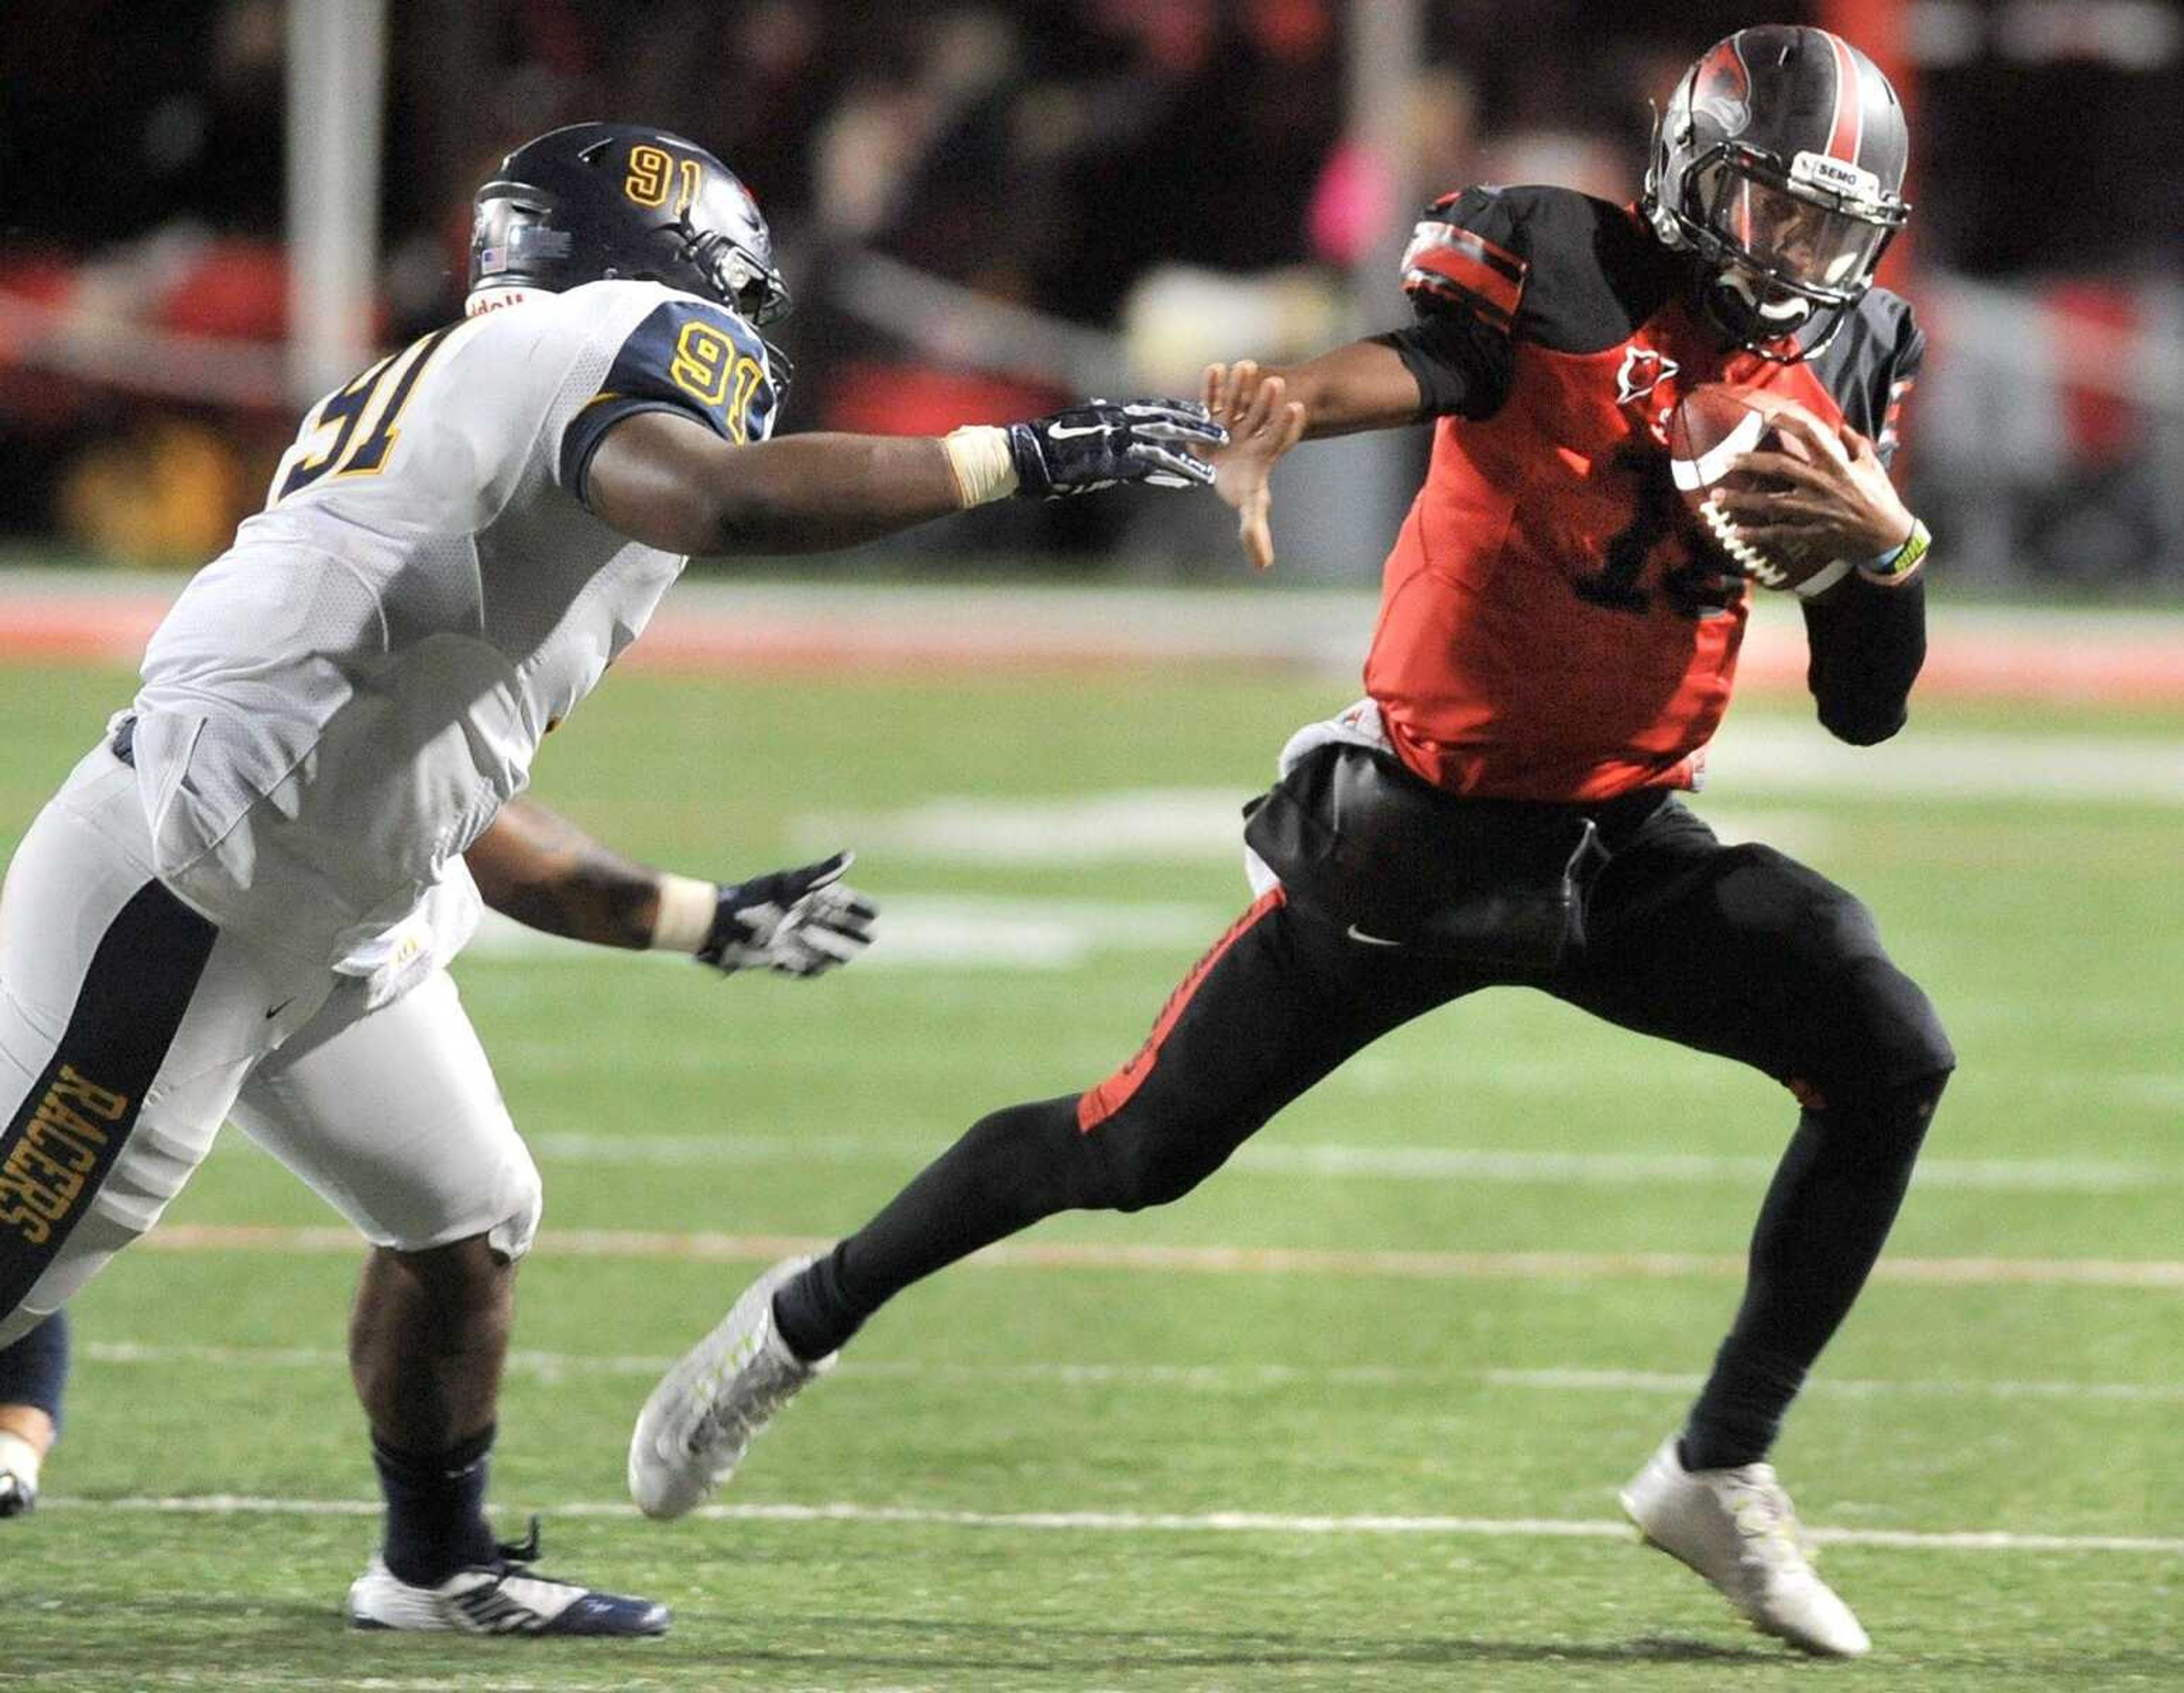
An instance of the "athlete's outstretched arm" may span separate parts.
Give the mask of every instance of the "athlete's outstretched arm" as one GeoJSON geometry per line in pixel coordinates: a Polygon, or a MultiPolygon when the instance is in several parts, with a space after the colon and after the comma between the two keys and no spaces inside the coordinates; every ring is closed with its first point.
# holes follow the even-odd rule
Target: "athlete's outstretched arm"
{"type": "Polygon", "coordinates": [[[1266,367],[1249,359],[1215,369],[1246,385],[1275,376],[1283,381],[1288,399],[1306,408],[1305,438],[1312,439],[1415,425],[1451,415],[1478,420],[1491,416],[1507,398],[1513,372],[1513,348],[1507,333],[1468,317],[1431,309],[1407,327],[1349,343],[1295,365],[1266,367]]]}
{"type": "Polygon", "coordinates": [[[1412,425],[1451,415],[1481,420],[1496,414],[1509,393],[1528,265],[1523,233],[1494,190],[1478,189],[1436,200],[1426,211],[1401,263],[1401,285],[1417,315],[1407,326],[1351,342],[1296,365],[1244,367],[1251,375],[1282,377],[1289,399],[1306,408],[1305,436],[1313,439],[1412,425]]]}
{"type": "Polygon", "coordinates": [[[1288,401],[1304,407],[1304,438],[1314,439],[1413,425],[1428,418],[1418,381],[1400,355],[1384,338],[1357,341],[1292,366],[1263,366],[1249,359],[1208,370],[1209,388],[1217,371],[1231,388],[1274,377],[1282,381],[1288,401]]]}
{"type": "Polygon", "coordinates": [[[1191,451],[1218,448],[1227,436],[1195,402],[1091,402],[1028,423],[961,430],[946,437],[895,437],[822,432],[738,445],[677,412],[639,411],[613,425],[590,454],[582,497],[593,513],[631,538],[669,551],[696,555],[805,554],[857,545],[1000,497],[1057,498],[1136,480],[1173,487],[1210,483],[1212,468],[1191,451]]]}
{"type": "Polygon", "coordinates": [[[521,798],[510,802],[464,855],[485,903],[502,914],[543,932],[609,947],[682,950],[723,972],[756,966],[796,976],[812,975],[847,961],[870,943],[876,908],[838,879],[850,860],[846,852],[815,865],[774,872],[729,886],[661,872],[623,857],[537,801],[521,798]]]}
{"type": "Polygon", "coordinates": [[[964,509],[966,501],[939,438],[813,434],[743,446],[722,440],[703,426],[675,413],[655,411],[635,415],[610,431],[593,455],[586,478],[584,499],[593,513],[630,538],[671,552],[696,555],[804,553],[843,548],[884,536],[964,509]]]}
{"type": "Polygon", "coordinates": [[[1209,365],[1204,374],[1204,400],[1213,419],[1230,430],[1229,443],[1214,453],[1217,493],[1238,511],[1240,542],[1256,569],[1267,570],[1274,558],[1269,521],[1271,468],[1298,440],[1411,426],[1448,413],[1484,418],[1497,409],[1508,390],[1513,357],[1507,337],[1443,317],[1429,317],[1407,329],[1346,345],[1294,366],[1263,369],[1253,359],[1209,365]]]}

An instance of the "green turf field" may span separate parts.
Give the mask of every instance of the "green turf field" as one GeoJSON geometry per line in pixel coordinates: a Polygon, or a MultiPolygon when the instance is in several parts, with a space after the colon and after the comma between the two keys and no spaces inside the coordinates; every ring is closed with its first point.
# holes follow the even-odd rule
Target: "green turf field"
{"type": "MultiPolygon", "coordinates": [[[[847,838],[898,927],[870,963],[817,984],[716,980],[672,962],[479,948],[459,977],[548,1178],[547,1231],[529,1267],[496,1475],[501,1515],[544,1511],[549,1564],[674,1605],[674,1635],[632,1648],[351,1635],[336,1608],[372,1543],[371,1478],[338,1352],[354,1250],[332,1237],[278,1232],[338,1221],[247,1144],[223,1145],[168,1220],[192,1250],[135,1252],[81,1300],[74,1417],[37,1516],[0,1527],[0,1684],[73,1689],[1774,1689],[1813,1678],[1882,1690],[2184,1685],[2184,1167],[2176,782],[2044,799],[2011,788],[2024,734],[2056,757],[2184,774],[2184,718],[1931,707],[1876,766],[1934,741],[1974,774],[1946,804],[1724,783],[1702,807],[1789,847],[1863,893],[1948,1021],[1964,1060],[1880,1281],[1825,1361],[1778,1455],[1808,1521],[1837,1535],[1826,1568],[1876,1638],[1864,1664],[1814,1667],[1747,1632],[1693,1576],[1613,1531],[1613,1491],[1676,1421],[1736,1298],[1734,1259],[1793,1110],[1768,1082],[1591,1023],[1532,994],[1486,995],[1401,1033],[1303,1102],[1186,1202],[1140,1217],[1058,1218],[1022,1244],[1084,1250],[961,1267],[905,1296],[765,1440],[710,1518],[656,1526],[621,1505],[627,1424],[658,1368],[723,1309],[773,1238],[843,1232],[984,1110],[1088,1084],[1133,1049],[1174,980],[1243,898],[1217,810],[1259,786],[1289,728],[1345,703],[1340,682],[1139,676],[717,685],[621,676],[547,749],[537,791],[619,844],[693,872],[747,872],[847,838]]],[[[0,830],[13,837],[127,689],[122,675],[0,671],[0,830]]]]}

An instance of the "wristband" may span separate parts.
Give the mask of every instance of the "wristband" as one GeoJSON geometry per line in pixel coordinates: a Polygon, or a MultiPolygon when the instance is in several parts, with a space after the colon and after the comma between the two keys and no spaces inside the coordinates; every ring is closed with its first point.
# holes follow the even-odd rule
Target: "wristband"
{"type": "Polygon", "coordinates": [[[1008,431],[999,426],[975,426],[961,428],[941,438],[956,481],[961,508],[966,509],[1001,499],[1017,492],[1019,482],[1010,453],[1008,431]]]}
{"type": "Polygon", "coordinates": [[[1914,517],[1910,534],[1898,549],[1858,568],[1858,575],[1865,580],[1880,587],[1896,588],[1909,581],[1919,571],[1930,549],[1932,536],[1925,524],[1914,517]]]}
{"type": "Polygon", "coordinates": [[[671,873],[663,873],[660,878],[656,911],[649,948],[695,954],[709,939],[719,905],[720,889],[715,883],[671,873]]]}

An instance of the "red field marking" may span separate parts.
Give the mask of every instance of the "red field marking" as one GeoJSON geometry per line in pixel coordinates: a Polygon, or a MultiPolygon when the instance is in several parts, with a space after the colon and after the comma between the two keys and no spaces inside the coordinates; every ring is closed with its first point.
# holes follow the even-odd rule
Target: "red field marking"
{"type": "MultiPolygon", "coordinates": [[[[1256,643],[1247,629],[1217,615],[1178,616],[1150,627],[1141,618],[1120,617],[1106,628],[1034,608],[1014,609],[999,589],[991,604],[969,616],[960,602],[862,604],[834,609],[816,592],[808,605],[749,610],[668,604],[623,662],[634,668],[669,675],[750,674],[928,676],[956,683],[1000,675],[1188,664],[1206,668],[1303,668],[1328,660],[1274,633],[1256,643]]],[[[2184,642],[2166,625],[2094,627],[2028,616],[2018,622],[1954,627],[1938,616],[1919,689],[1930,695],[2036,702],[2184,705],[2184,642]]],[[[0,663],[75,662],[135,666],[174,592],[148,588],[116,593],[20,591],[0,599],[0,663]]],[[[1748,694],[1802,694],[1808,660],[1802,632],[1793,622],[1754,621],[1743,647],[1738,677],[1748,694]]]]}

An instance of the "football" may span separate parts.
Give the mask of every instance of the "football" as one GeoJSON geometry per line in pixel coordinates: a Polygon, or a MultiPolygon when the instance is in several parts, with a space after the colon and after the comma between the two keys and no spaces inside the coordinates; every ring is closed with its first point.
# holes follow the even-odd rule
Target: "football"
{"type": "MultiPolygon", "coordinates": [[[[1847,561],[1762,549],[1744,532],[1713,497],[1732,476],[1730,467],[1741,455],[1762,448],[1802,458],[1806,451],[1796,437],[1776,432],[1773,415],[1792,403],[1759,391],[1709,382],[1695,387],[1674,407],[1669,423],[1670,463],[1676,487],[1707,534],[1739,574],[1770,590],[1790,590],[1809,599],[1825,593],[1850,573],[1847,561]]],[[[1768,488],[1766,480],[1747,481],[1739,485],[1768,488]]]]}

